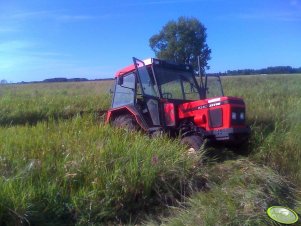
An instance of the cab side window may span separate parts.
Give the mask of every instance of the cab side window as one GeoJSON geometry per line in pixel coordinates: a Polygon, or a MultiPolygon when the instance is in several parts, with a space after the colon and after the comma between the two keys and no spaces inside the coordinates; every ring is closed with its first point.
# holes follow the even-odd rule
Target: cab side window
{"type": "Polygon", "coordinates": [[[115,93],[113,102],[112,107],[114,108],[130,104],[134,104],[135,92],[135,75],[132,73],[129,74],[123,77],[123,81],[122,82],[118,82],[118,79],[121,79],[119,78],[117,78],[115,84],[115,93]]]}

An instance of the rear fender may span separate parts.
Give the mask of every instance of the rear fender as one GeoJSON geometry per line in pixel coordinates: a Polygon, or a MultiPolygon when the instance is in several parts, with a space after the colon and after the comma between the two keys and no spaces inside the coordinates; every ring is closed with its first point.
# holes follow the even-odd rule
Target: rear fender
{"type": "Polygon", "coordinates": [[[129,114],[133,115],[133,116],[138,124],[142,129],[146,131],[148,130],[148,126],[147,125],[144,121],[142,117],[141,117],[139,113],[135,108],[136,107],[130,106],[123,106],[123,107],[111,109],[109,110],[108,111],[105,122],[107,124],[111,122],[114,118],[119,116],[123,114],[129,114]]]}

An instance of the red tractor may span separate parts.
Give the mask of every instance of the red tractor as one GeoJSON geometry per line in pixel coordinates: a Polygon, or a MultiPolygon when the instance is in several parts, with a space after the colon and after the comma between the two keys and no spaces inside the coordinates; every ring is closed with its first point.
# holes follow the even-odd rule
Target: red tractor
{"type": "Polygon", "coordinates": [[[206,76],[196,77],[194,69],[189,65],[176,64],[165,61],[152,58],[142,61],[133,57],[133,64],[118,71],[115,76],[115,88],[114,88],[112,105],[107,114],[106,118],[106,122],[118,127],[124,127],[130,130],[142,130],[150,134],[155,134],[165,132],[174,137],[180,137],[183,143],[196,150],[200,148],[205,138],[206,139],[217,141],[232,141],[238,143],[247,139],[250,133],[250,129],[245,123],[245,104],[242,98],[224,96],[219,76],[206,76]]]}

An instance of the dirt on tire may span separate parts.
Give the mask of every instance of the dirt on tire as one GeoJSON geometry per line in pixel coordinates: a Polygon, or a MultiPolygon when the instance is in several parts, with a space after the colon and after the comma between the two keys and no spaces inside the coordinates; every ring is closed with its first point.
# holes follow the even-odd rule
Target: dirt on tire
{"type": "Polygon", "coordinates": [[[139,129],[139,127],[135,119],[132,115],[128,114],[124,114],[124,115],[117,116],[112,122],[112,124],[114,127],[123,128],[129,131],[138,131],[139,129]]]}

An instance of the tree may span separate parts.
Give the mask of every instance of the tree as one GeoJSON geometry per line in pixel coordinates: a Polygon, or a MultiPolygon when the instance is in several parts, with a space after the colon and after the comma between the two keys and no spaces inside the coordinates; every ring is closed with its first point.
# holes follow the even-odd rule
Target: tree
{"type": "Polygon", "coordinates": [[[0,81],[0,84],[7,84],[7,80],[3,79],[0,81]]]}
{"type": "Polygon", "coordinates": [[[204,73],[205,69],[209,69],[207,61],[211,59],[210,55],[211,51],[206,42],[207,35],[206,33],[206,29],[202,23],[195,18],[180,17],[177,21],[169,21],[162,29],[159,33],[154,35],[149,39],[149,43],[151,48],[155,53],[156,57],[160,59],[169,60],[173,61],[177,63],[192,64],[197,70],[198,61],[197,59],[200,55],[200,60],[201,72],[204,73]]]}

